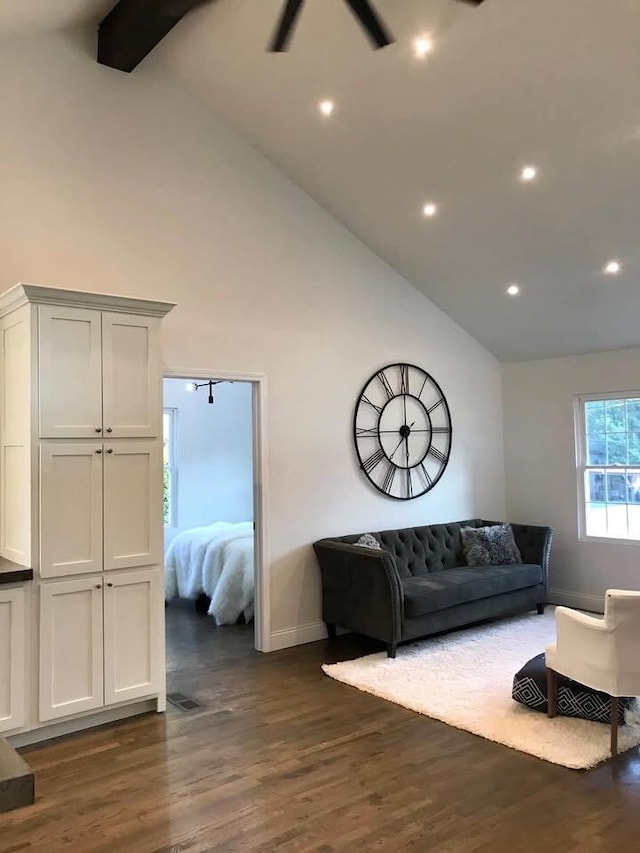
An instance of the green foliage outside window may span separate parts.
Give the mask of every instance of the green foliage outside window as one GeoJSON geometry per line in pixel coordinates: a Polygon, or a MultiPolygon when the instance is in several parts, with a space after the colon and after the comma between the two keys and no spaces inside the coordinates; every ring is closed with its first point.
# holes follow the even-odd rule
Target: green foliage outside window
{"type": "Polygon", "coordinates": [[[169,469],[165,467],[163,473],[163,506],[164,524],[167,525],[171,523],[171,473],[169,469]]]}

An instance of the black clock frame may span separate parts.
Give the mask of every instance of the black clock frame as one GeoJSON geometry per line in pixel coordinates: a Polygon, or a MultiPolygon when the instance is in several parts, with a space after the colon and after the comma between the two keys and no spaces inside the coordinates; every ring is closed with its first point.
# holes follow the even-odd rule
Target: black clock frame
{"type": "MultiPolygon", "coordinates": [[[[380,493],[394,500],[404,501],[422,497],[434,488],[444,474],[450,458],[453,438],[453,429],[450,408],[440,385],[431,374],[416,365],[403,362],[394,362],[380,368],[372,374],[362,387],[358,395],[353,416],[353,439],[359,466],[372,486],[380,493]],[[410,471],[422,465],[432,449],[433,429],[430,411],[419,397],[427,383],[430,383],[437,393],[445,412],[448,428],[436,428],[436,432],[448,434],[446,454],[439,451],[440,468],[425,489],[416,494],[395,495],[385,490],[384,485],[379,485],[368,473],[358,445],[358,432],[357,421],[360,404],[365,403],[379,411],[375,432],[371,431],[368,435],[375,435],[382,457],[397,470],[410,471]],[[380,426],[383,412],[390,403],[399,397],[412,397],[423,409],[431,430],[429,442],[421,458],[413,465],[398,465],[385,453],[380,426]],[[386,380],[385,371],[397,368],[402,378],[402,368],[412,369],[419,372],[425,378],[419,395],[406,392],[393,393],[392,389],[385,384],[386,380]],[[377,377],[385,388],[388,398],[382,407],[378,407],[366,398],[365,391],[377,377]]],[[[411,431],[407,424],[403,424],[398,430],[398,435],[407,441],[411,431]]],[[[376,464],[371,470],[375,470],[376,464]]]]}

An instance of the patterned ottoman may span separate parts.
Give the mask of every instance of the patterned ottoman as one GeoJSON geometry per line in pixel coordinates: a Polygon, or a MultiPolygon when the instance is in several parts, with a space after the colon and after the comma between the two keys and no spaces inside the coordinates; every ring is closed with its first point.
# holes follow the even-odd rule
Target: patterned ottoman
{"type": "MultiPolygon", "coordinates": [[[[582,685],[558,673],[558,714],[565,716],[578,718],[610,724],[611,720],[610,709],[610,698],[607,694],[582,685]]],[[[541,653],[526,663],[513,679],[512,698],[516,701],[537,711],[547,713],[547,684],[545,662],[545,654],[541,653]]],[[[625,711],[635,701],[631,698],[621,698],[619,704],[619,724],[625,724],[625,711]]]]}

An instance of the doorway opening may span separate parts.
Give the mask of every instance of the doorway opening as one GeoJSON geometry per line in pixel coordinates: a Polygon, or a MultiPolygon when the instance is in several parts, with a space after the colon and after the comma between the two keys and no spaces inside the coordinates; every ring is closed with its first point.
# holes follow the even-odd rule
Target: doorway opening
{"type": "MultiPolygon", "coordinates": [[[[264,377],[180,370],[166,372],[163,380],[164,508],[164,574],[167,653],[167,671],[169,675],[205,666],[257,650],[268,651],[266,609],[264,513],[264,458],[262,441],[264,418],[264,377]]],[[[171,694],[173,677],[168,678],[168,689],[171,694]]]]}

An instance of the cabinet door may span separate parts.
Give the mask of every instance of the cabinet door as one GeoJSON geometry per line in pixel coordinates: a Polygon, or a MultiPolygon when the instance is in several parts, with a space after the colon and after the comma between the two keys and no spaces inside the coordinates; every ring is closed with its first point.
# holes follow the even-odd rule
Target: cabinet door
{"type": "Polygon", "coordinates": [[[163,539],[162,496],[162,470],[159,440],[145,441],[117,440],[105,443],[104,466],[104,566],[105,570],[151,565],[161,562],[163,539]]]}
{"type": "Polygon", "coordinates": [[[41,442],[40,453],[40,573],[42,577],[60,577],[102,570],[102,524],[103,442],[41,442]]]}
{"type": "Polygon", "coordinates": [[[47,584],[40,587],[40,650],[39,701],[40,721],[46,721],[101,707],[104,703],[103,684],[103,628],[102,581],[99,577],[77,579],[47,584]]]}
{"type": "Polygon", "coordinates": [[[39,416],[40,436],[47,438],[83,438],[102,434],[101,315],[99,311],[51,306],[39,306],[38,312],[39,320],[39,416]]]}
{"type": "Polygon", "coordinates": [[[113,574],[108,576],[105,582],[104,599],[104,654],[105,676],[105,704],[111,704],[160,693],[163,674],[162,668],[163,616],[163,596],[160,569],[113,574]]]}
{"type": "Polygon", "coordinates": [[[23,588],[0,589],[0,732],[8,731],[22,727],[25,723],[25,692],[26,688],[25,677],[25,597],[23,588]]]}
{"type": "Polygon", "coordinates": [[[102,317],[103,367],[103,409],[105,433],[117,437],[155,437],[161,435],[162,400],[160,347],[159,338],[159,320],[155,318],[104,312],[102,317]]]}

